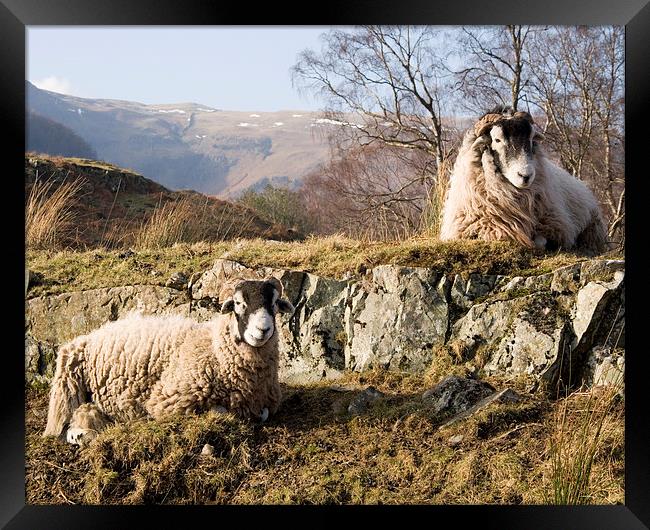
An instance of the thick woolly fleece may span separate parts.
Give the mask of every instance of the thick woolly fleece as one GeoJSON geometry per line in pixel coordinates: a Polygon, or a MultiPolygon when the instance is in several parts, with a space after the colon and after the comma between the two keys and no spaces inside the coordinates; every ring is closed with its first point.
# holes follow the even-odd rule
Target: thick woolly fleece
{"type": "Polygon", "coordinates": [[[272,413],[276,412],[280,401],[278,366],[277,330],[265,345],[257,349],[244,342],[236,343],[232,333],[236,322],[234,313],[220,315],[210,322],[200,323],[181,316],[160,317],[132,314],[120,320],[108,323],[87,335],[81,336],[64,345],[60,349],[51,391],[47,426],[44,435],[59,435],[77,407],[90,400],[115,422],[142,417],[163,418],[178,413],[198,412],[221,406],[236,414],[259,418],[265,406],[272,413]]]}
{"type": "Polygon", "coordinates": [[[521,190],[511,184],[499,173],[489,149],[484,145],[474,145],[477,138],[474,130],[466,133],[454,166],[443,210],[443,217],[440,237],[444,240],[459,239],[512,240],[528,247],[535,247],[535,238],[541,236],[565,249],[575,248],[592,253],[602,252],[606,245],[606,232],[599,206],[593,194],[586,185],[552,162],[539,147],[535,156],[536,176],[530,188],[521,190]]]}

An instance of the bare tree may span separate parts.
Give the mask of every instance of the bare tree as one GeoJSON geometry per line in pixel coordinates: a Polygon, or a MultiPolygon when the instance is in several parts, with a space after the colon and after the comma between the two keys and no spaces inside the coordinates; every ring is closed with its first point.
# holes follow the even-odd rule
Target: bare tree
{"type": "Polygon", "coordinates": [[[547,122],[543,125],[547,143],[558,157],[561,164],[578,178],[589,182],[602,204],[609,219],[609,238],[623,237],[625,202],[624,173],[624,36],[622,27],[604,26],[600,27],[569,27],[551,28],[536,35],[528,52],[528,60],[531,65],[531,99],[544,114],[547,122]]]}
{"type": "Polygon", "coordinates": [[[539,28],[517,25],[506,26],[464,27],[460,29],[454,55],[458,66],[449,68],[457,76],[456,87],[462,94],[461,107],[479,114],[488,108],[497,105],[509,105],[516,111],[527,98],[528,80],[528,66],[525,52],[529,39],[539,28]]]}
{"type": "Polygon", "coordinates": [[[450,77],[439,54],[441,30],[434,27],[418,26],[363,26],[350,30],[334,29],[323,35],[322,51],[304,50],[292,70],[294,84],[317,93],[326,101],[327,118],[344,126],[338,131],[350,142],[359,145],[380,143],[388,146],[421,150],[433,157],[438,168],[450,154],[442,117],[450,77]]]}
{"type": "Polygon", "coordinates": [[[325,233],[342,232],[354,237],[366,237],[370,239],[399,239],[419,232],[423,211],[427,205],[425,198],[430,184],[429,164],[431,160],[425,153],[377,144],[351,150],[306,177],[304,182],[303,193],[311,214],[318,222],[320,230],[325,233]]]}

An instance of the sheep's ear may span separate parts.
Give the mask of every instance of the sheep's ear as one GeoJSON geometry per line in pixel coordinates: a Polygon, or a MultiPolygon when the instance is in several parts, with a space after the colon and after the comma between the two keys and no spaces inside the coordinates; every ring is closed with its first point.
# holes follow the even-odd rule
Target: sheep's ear
{"type": "Polygon", "coordinates": [[[233,311],[234,311],[234,306],[235,306],[233,298],[229,298],[224,301],[221,307],[221,313],[229,313],[233,311]]]}
{"type": "Polygon", "coordinates": [[[277,302],[278,311],[281,313],[293,313],[295,309],[291,302],[290,302],[286,299],[278,299],[277,302]]]}

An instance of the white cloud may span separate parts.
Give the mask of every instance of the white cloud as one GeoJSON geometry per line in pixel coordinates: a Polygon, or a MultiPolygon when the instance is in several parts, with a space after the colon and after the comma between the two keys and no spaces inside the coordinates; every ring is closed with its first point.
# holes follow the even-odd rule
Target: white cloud
{"type": "Polygon", "coordinates": [[[34,85],[41,89],[68,95],[72,94],[72,86],[69,80],[64,78],[60,78],[55,76],[50,76],[44,78],[31,81],[34,85]]]}

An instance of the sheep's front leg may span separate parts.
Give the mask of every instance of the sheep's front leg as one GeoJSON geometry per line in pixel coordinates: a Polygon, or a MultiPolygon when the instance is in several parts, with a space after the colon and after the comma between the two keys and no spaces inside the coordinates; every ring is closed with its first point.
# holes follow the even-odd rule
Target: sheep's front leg
{"type": "Polygon", "coordinates": [[[76,445],[83,446],[87,444],[112,422],[110,418],[106,415],[93,403],[86,403],[77,408],[73,413],[66,435],[67,442],[76,445]]]}

